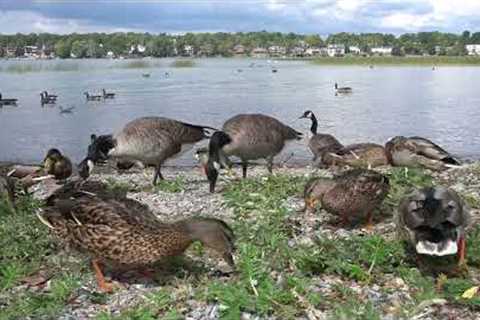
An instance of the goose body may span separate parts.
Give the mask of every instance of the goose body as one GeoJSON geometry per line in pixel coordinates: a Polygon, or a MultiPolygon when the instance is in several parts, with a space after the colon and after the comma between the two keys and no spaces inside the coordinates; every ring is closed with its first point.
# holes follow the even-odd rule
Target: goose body
{"type": "Polygon", "coordinates": [[[339,87],[337,83],[335,83],[335,92],[338,93],[350,93],[352,92],[352,88],[350,87],[339,87]]]}
{"type": "Polygon", "coordinates": [[[208,130],[214,128],[190,124],[167,118],[161,117],[142,117],[134,120],[126,124],[122,130],[113,135],[113,141],[114,147],[108,152],[108,156],[129,161],[139,161],[147,165],[153,165],[157,167],[153,182],[155,184],[158,178],[163,179],[160,169],[162,164],[169,158],[177,157],[191,148],[196,143],[208,137],[208,130]]]}
{"type": "Polygon", "coordinates": [[[215,132],[210,140],[209,147],[209,156],[206,168],[207,176],[210,182],[210,191],[214,192],[215,185],[218,174],[218,170],[223,156],[235,156],[241,159],[244,179],[247,174],[248,161],[259,159],[266,159],[269,172],[272,172],[273,162],[273,158],[282,151],[287,141],[301,139],[302,134],[272,117],[260,114],[239,114],[226,121],[223,126],[222,131],[215,132]]]}
{"type": "Polygon", "coordinates": [[[416,136],[408,137],[398,136],[389,140],[386,144],[385,148],[390,161],[395,166],[418,167],[425,167],[434,170],[442,170],[446,169],[450,166],[460,165],[460,162],[449,153],[438,145],[427,139],[416,136]]]}
{"type": "Polygon", "coordinates": [[[230,265],[234,264],[232,258],[234,235],[230,227],[223,221],[212,218],[197,217],[182,220],[172,223],[165,223],[161,221],[144,205],[136,201],[120,196],[112,197],[102,192],[103,187],[97,183],[92,185],[81,184],[78,190],[70,186],[58,191],[49,198],[48,206],[37,213],[42,222],[48,226],[61,240],[70,246],[88,254],[92,257],[100,288],[105,291],[110,291],[111,287],[105,282],[98,263],[108,263],[118,266],[135,268],[140,266],[149,265],[165,257],[180,255],[195,241],[199,241],[220,254],[230,265]]]}
{"type": "Polygon", "coordinates": [[[312,111],[308,110],[299,118],[302,119],[307,118],[311,119],[312,124],[310,130],[312,134],[308,142],[308,146],[314,156],[313,161],[321,164],[323,161],[323,157],[326,153],[331,152],[335,153],[343,148],[343,145],[333,136],[329,134],[325,134],[317,133],[318,123],[317,119],[312,111]]]}
{"type": "Polygon", "coordinates": [[[16,106],[17,104],[18,99],[10,98],[3,98],[1,92],[0,95],[0,107],[4,106],[2,105],[7,105],[16,106]]]}
{"type": "Polygon", "coordinates": [[[56,96],[49,96],[47,92],[45,91],[41,93],[40,92],[41,100],[41,104],[42,106],[46,104],[55,104],[56,102],[56,96]]]}
{"type": "Polygon", "coordinates": [[[103,98],[106,99],[111,99],[115,98],[115,93],[109,93],[105,91],[107,90],[103,89],[102,88],[103,98]]]}
{"type": "Polygon", "coordinates": [[[54,175],[55,179],[62,180],[67,179],[72,173],[72,164],[69,158],[65,156],[57,149],[52,148],[48,151],[43,163],[44,167],[44,171],[48,174],[54,175]]]}
{"type": "Polygon", "coordinates": [[[101,95],[92,95],[87,92],[84,92],[85,97],[86,95],[86,100],[89,101],[97,101],[102,100],[103,96],[101,95]]]}
{"type": "Polygon", "coordinates": [[[430,187],[417,190],[403,199],[399,206],[396,219],[396,224],[399,237],[410,245],[415,251],[419,255],[435,256],[440,257],[452,255],[457,255],[460,263],[463,263],[465,258],[465,230],[468,226],[470,222],[470,216],[468,208],[458,194],[452,190],[439,186],[437,187],[430,187]]]}
{"type": "Polygon", "coordinates": [[[347,165],[357,167],[370,168],[389,164],[389,160],[383,146],[372,143],[360,143],[348,145],[334,152],[328,152],[323,157],[323,162],[328,165],[347,165]]]}
{"type": "Polygon", "coordinates": [[[370,224],[373,212],[380,205],[388,193],[389,189],[389,182],[387,177],[375,171],[363,169],[353,169],[345,172],[343,174],[332,179],[326,178],[319,178],[313,179],[306,185],[304,193],[305,208],[313,210],[318,204],[328,212],[340,216],[344,224],[355,220],[367,218],[370,224]]]}

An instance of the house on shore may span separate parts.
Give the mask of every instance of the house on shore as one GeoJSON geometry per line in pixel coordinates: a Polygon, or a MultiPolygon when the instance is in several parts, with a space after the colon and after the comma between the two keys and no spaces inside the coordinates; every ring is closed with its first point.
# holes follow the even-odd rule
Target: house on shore
{"type": "Polygon", "coordinates": [[[298,46],[291,48],[290,53],[292,56],[297,57],[301,57],[305,56],[306,51],[304,47],[298,46]]]}
{"type": "Polygon", "coordinates": [[[282,56],[286,55],[287,51],[286,47],[275,45],[268,47],[268,52],[270,56],[282,56]]]}
{"type": "Polygon", "coordinates": [[[242,45],[240,44],[236,44],[232,49],[232,53],[235,55],[245,55],[247,51],[246,52],[246,48],[242,45]]]}
{"type": "Polygon", "coordinates": [[[37,46],[25,46],[24,49],[24,57],[29,58],[39,58],[39,50],[37,46]]]}
{"type": "Polygon", "coordinates": [[[255,47],[251,52],[251,56],[257,58],[264,58],[268,56],[268,50],[265,48],[259,47],[255,47]]]}
{"type": "Polygon", "coordinates": [[[360,55],[362,51],[361,50],[358,46],[349,46],[348,50],[350,51],[348,52],[354,55],[360,55]]]}
{"type": "Polygon", "coordinates": [[[331,44],[327,46],[327,55],[330,57],[341,57],[345,55],[345,45],[341,44],[331,44]]]}
{"type": "Polygon", "coordinates": [[[480,55],[480,44],[467,44],[466,46],[465,44],[465,48],[466,50],[468,55],[480,55]]]}
{"type": "Polygon", "coordinates": [[[310,47],[305,50],[305,55],[308,56],[327,56],[327,48],[325,47],[310,47]]]}
{"type": "Polygon", "coordinates": [[[392,53],[393,48],[391,47],[374,47],[372,48],[371,49],[371,54],[374,55],[374,54],[382,56],[389,55],[393,54],[392,53]]]}

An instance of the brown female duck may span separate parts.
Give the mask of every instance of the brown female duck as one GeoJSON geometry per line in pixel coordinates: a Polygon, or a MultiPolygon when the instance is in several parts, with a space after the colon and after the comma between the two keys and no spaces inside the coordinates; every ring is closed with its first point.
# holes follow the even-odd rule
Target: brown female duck
{"type": "Polygon", "coordinates": [[[117,266],[134,267],[149,265],[165,257],[180,255],[195,241],[200,241],[206,246],[221,254],[228,264],[234,265],[232,256],[234,236],[233,232],[226,223],[218,219],[198,217],[181,220],[170,224],[161,222],[147,207],[133,200],[127,199],[112,199],[107,196],[102,198],[82,190],[74,197],[64,198],[71,195],[69,190],[56,200],[54,196],[50,201],[50,206],[37,213],[42,222],[52,229],[57,236],[71,246],[90,254],[99,286],[102,291],[109,292],[113,289],[112,284],[105,282],[99,263],[112,263],[117,266]]]}
{"type": "Polygon", "coordinates": [[[63,155],[58,149],[53,148],[48,151],[43,163],[44,165],[44,171],[48,174],[54,175],[55,179],[62,180],[67,179],[72,173],[72,164],[69,158],[63,155]]]}
{"type": "Polygon", "coordinates": [[[410,245],[415,251],[417,255],[443,257],[457,254],[459,264],[463,264],[465,260],[465,249],[466,245],[465,236],[465,231],[470,222],[470,216],[468,208],[458,194],[453,190],[442,187],[429,187],[420,190],[416,190],[411,194],[405,197],[401,202],[398,209],[396,224],[399,237],[410,245]]]}
{"type": "Polygon", "coordinates": [[[363,169],[352,169],[332,179],[324,178],[318,178],[310,180],[307,184],[304,191],[305,209],[310,210],[315,209],[318,203],[328,212],[340,216],[343,224],[366,217],[370,228],[372,226],[373,212],[382,202],[386,196],[389,190],[389,183],[388,178],[381,174],[374,171],[363,169]]]}
{"type": "Polygon", "coordinates": [[[347,165],[357,167],[370,168],[389,164],[388,158],[384,147],[380,145],[372,143],[360,143],[348,145],[335,152],[329,152],[324,155],[323,162],[328,165],[347,165]]]}

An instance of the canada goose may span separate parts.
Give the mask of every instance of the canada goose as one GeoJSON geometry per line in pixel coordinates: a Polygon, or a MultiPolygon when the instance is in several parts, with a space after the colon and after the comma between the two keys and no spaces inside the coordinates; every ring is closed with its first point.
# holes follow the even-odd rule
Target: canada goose
{"type": "Polygon", "coordinates": [[[211,138],[209,144],[209,156],[207,165],[205,169],[210,185],[210,192],[214,192],[216,181],[218,177],[218,170],[228,156],[235,156],[241,159],[242,165],[243,177],[246,178],[247,174],[248,161],[258,159],[266,159],[268,171],[272,173],[273,160],[276,155],[281,152],[287,140],[300,140],[302,134],[289,127],[272,117],[260,114],[240,114],[231,118],[224,123],[222,130],[214,133],[211,138]]]}
{"type": "Polygon", "coordinates": [[[55,99],[55,101],[58,97],[58,95],[54,95],[50,94],[46,91],[44,91],[45,97],[51,99],[55,99]]]}
{"type": "Polygon", "coordinates": [[[468,208],[460,197],[455,191],[439,186],[420,189],[405,197],[400,203],[397,214],[396,222],[398,234],[401,239],[406,241],[414,248],[416,253],[420,255],[436,256],[440,257],[457,254],[459,264],[463,264],[465,259],[465,230],[470,222],[470,216],[468,208]]]}
{"type": "Polygon", "coordinates": [[[338,87],[338,85],[339,84],[335,83],[335,92],[338,93],[350,93],[352,92],[352,88],[350,87],[338,87]]]}
{"type": "Polygon", "coordinates": [[[62,107],[64,106],[59,106],[60,114],[72,114],[74,109],[76,108],[73,106],[66,108],[62,107]]]}
{"type": "Polygon", "coordinates": [[[90,95],[88,92],[84,92],[85,97],[86,95],[86,100],[89,101],[97,101],[102,100],[103,96],[101,95],[90,95]]]}
{"type": "Polygon", "coordinates": [[[45,90],[44,92],[40,93],[41,100],[41,104],[42,106],[46,104],[55,104],[56,102],[56,98],[50,98],[46,92],[45,90]]]}
{"type": "Polygon", "coordinates": [[[69,158],[63,155],[58,149],[53,148],[48,150],[47,154],[43,162],[44,170],[47,174],[54,175],[55,179],[62,180],[67,179],[72,173],[72,164],[69,158]]]}
{"type": "Polygon", "coordinates": [[[77,192],[68,190],[56,193],[62,195],[57,199],[49,197],[50,206],[38,211],[37,215],[41,221],[52,230],[60,240],[77,249],[88,252],[91,256],[99,288],[104,292],[111,292],[113,288],[112,284],[105,281],[100,265],[104,263],[109,263],[119,267],[128,267],[133,268],[149,265],[165,257],[181,255],[194,241],[199,241],[219,254],[232,268],[234,264],[232,254],[234,250],[234,234],[231,228],[223,221],[215,218],[197,217],[189,218],[170,223],[163,222],[144,205],[134,200],[117,196],[112,198],[106,193],[94,186],[92,190],[83,190],[87,185],[83,184],[77,192]],[[99,192],[103,194],[100,198],[94,195],[99,192]]]}
{"type": "Polygon", "coordinates": [[[322,159],[323,163],[329,166],[342,165],[347,165],[357,167],[370,168],[389,164],[389,160],[384,147],[378,144],[370,143],[358,143],[345,146],[339,150],[332,152],[327,152],[324,154],[322,159]]]}
{"type": "Polygon", "coordinates": [[[103,97],[105,99],[111,99],[115,98],[115,93],[107,93],[105,89],[102,89],[103,97]]]}
{"type": "Polygon", "coordinates": [[[343,145],[333,136],[329,134],[321,134],[317,133],[318,122],[313,112],[307,109],[299,119],[311,119],[312,124],[310,130],[312,135],[309,140],[308,145],[314,157],[312,161],[322,163],[324,154],[328,152],[336,152],[343,148],[343,145]]]}
{"type": "Polygon", "coordinates": [[[16,106],[17,104],[18,99],[10,98],[3,98],[1,92],[0,94],[0,107],[3,107],[5,105],[16,106]]]}
{"type": "Polygon", "coordinates": [[[197,142],[208,137],[208,130],[215,130],[214,128],[186,123],[175,120],[162,117],[142,117],[134,120],[126,124],[122,130],[113,135],[113,140],[114,148],[109,151],[108,156],[123,160],[134,161],[138,160],[147,165],[152,165],[156,166],[156,171],[154,175],[153,184],[156,184],[158,178],[163,179],[161,172],[161,165],[169,158],[179,156],[190,148],[197,142]]]}
{"type": "Polygon", "coordinates": [[[397,136],[388,141],[385,146],[387,154],[392,165],[396,166],[417,167],[425,167],[434,170],[443,170],[451,167],[460,165],[460,162],[449,153],[438,145],[427,139],[416,136],[409,137],[397,136]]]}
{"type": "Polygon", "coordinates": [[[306,186],[304,192],[305,210],[314,210],[318,204],[328,212],[341,216],[341,220],[343,224],[349,224],[351,220],[366,217],[368,222],[367,226],[371,228],[373,216],[373,212],[382,202],[388,193],[390,187],[388,178],[377,172],[359,168],[343,172],[343,174],[332,179],[326,178],[316,178],[309,181],[306,186]]]}

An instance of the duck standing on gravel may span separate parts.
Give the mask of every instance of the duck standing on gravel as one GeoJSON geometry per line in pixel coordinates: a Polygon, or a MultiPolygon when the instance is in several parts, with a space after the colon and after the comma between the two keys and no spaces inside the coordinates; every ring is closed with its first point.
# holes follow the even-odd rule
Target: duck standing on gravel
{"type": "Polygon", "coordinates": [[[51,205],[38,211],[37,216],[46,225],[63,241],[73,247],[90,254],[100,291],[111,292],[114,288],[112,284],[105,281],[101,267],[102,263],[108,263],[118,267],[136,268],[150,265],[164,257],[181,255],[193,242],[200,241],[207,247],[219,253],[230,266],[234,266],[232,255],[234,248],[234,234],[230,227],[224,222],[218,219],[201,217],[189,218],[172,223],[165,223],[159,220],[146,206],[128,198],[118,199],[99,198],[88,192],[79,192],[72,198],[73,192],[57,192],[62,196],[58,198],[52,195],[49,199],[51,205]]]}
{"type": "Polygon", "coordinates": [[[239,114],[226,121],[223,126],[222,131],[215,132],[210,139],[208,161],[205,169],[210,185],[210,192],[214,193],[219,168],[225,164],[223,159],[228,159],[228,156],[235,156],[241,159],[243,178],[246,178],[247,174],[248,161],[258,159],[266,159],[268,171],[272,174],[273,162],[274,157],[281,152],[288,140],[301,140],[302,134],[272,117],[260,114],[239,114]]]}
{"type": "Polygon", "coordinates": [[[442,257],[454,255],[457,255],[459,265],[464,264],[466,243],[465,238],[465,231],[470,222],[470,217],[469,210],[462,199],[455,191],[440,186],[438,187],[429,187],[417,190],[403,199],[400,203],[397,214],[396,224],[399,237],[408,243],[415,251],[417,255],[442,257]]]}
{"type": "Polygon", "coordinates": [[[450,167],[454,167],[460,165],[460,162],[445,150],[428,139],[416,136],[409,137],[397,136],[388,141],[385,146],[387,154],[392,165],[396,166],[417,167],[424,167],[433,170],[444,170],[450,167]]]}
{"type": "Polygon", "coordinates": [[[72,173],[72,164],[69,158],[63,155],[58,149],[53,148],[48,150],[47,154],[43,162],[44,170],[47,174],[53,175],[57,180],[64,180],[68,178],[72,173]]]}
{"type": "Polygon", "coordinates": [[[311,119],[311,126],[310,130],[312,135],[311,136],[308,143],[309,148],[314,156],[313,161],[320,164],[323,162],[323,157],[327,152],[331,152],[335,153],[343,148],[343,145],[333,136],[329,134],[323,134],[317,133],[318,121],[313,112],[307,109],[299,119],[311,119]]]}
{"type": "Polygon", "coordinates": [[[204,139],[209,138],[208,131],[216,129],[206,126],[195,125],[163,117],[142,117],[134,120],[126,124],[122,130],[113,135],[113,143],[114,147],[108,152],[108,156],[122,160],[131,161],[139,161],[146,165],[151,165],[156,166],[153,182],[154,186],[158,179],[164,179],[161,173],[161,165],[168,159],[179,156],[193,147],[194,144],[204,139]]]}
{"type": "Polygon", "coordinates": [[[367,228],[371,228],[373,224],[373,211],[380,206],[384,199],[387,195],[390,187],[388,178],[381,174],[372,170],[360,169],[352,169],[332,179],[328,178],[319,178],[311,179],[307,184],[304,191],[305,211],[310,211],[315,209],[319,205],[328,212],[340,216],[343,225],[349,224],[352,220],[367,219],[367,228]]]}

